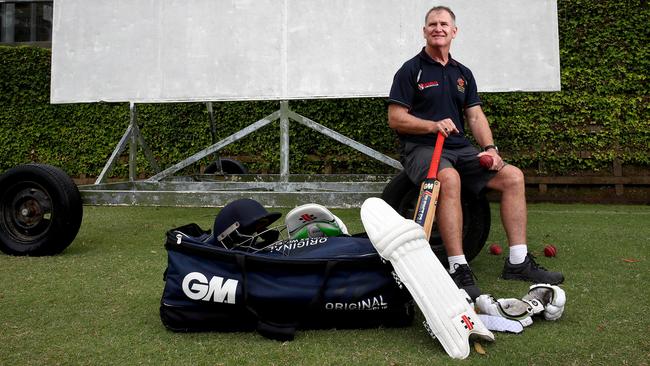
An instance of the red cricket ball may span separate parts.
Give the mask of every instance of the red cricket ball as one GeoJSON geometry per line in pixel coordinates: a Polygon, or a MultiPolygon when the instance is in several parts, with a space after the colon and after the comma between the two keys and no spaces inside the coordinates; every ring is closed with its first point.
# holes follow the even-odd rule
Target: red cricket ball
{"type": "Polygon", "coordinates": [[[500,255],[502,252],[503,251],[500,245],[495,243],[493,244],[491,244],[489,248],[490,253],[494,255],[500,255]]]}
{"type": "Polygon", "coordinates": [[[482,168],[486,169],[490,169],[491,168],[493,164],[493,160],[492,156],[488,155],[482,155],[479,159],[479,164],[482,168]]]}
{"type": "Polygon", "coordinates": [[[544,255],[547,257],[555,257],[557,253],[557,248],[553,245],[546,245],[544,249],[544,255]]]}

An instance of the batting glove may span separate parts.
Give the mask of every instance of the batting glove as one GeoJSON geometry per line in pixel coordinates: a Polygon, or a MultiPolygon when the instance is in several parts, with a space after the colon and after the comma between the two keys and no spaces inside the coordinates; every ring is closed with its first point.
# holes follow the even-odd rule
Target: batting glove
{"type": "Polygon", "coordinates": [[[531,317],[533,314],[533,310],[529,303],[519,299],[509,298],[505,298],[496,299],[488,294],[484,294],[477,297],[475,305],[477,313],[492,315],[518,321],[525,327],[531,325],[533,321],[531,317]]]}
{"type": "Polygon", "coordinates": [[[530,286],[528,294],[522,300],[530,303],[535,302],[539,302],[543,308],[543,311],[537,310],[536,314],[541,312],[546,320],[551,320],[551,321],[559,319],[563,313],[566,301],[566,296],[565,291],[558,286],[546,284],[535,284],[530,286]]]}

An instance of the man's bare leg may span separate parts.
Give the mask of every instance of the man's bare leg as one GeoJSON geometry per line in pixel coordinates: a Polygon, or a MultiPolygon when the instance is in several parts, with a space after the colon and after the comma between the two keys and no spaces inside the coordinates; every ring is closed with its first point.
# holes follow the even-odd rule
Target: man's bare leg
{"type": "Polygon", "coordinates": [[[448,258],[450,275],[458,287],[465,290],[473,300],[480,296],[481,292],[474,282],[474,276],[468,264],[463,252],[462,241],[463,217],[462,213],[460,176],[454,168],[445,168],[440,171],[438,175],[440,182],[440,190],[437,219],[439,232],[446,250],[448,258]]]}
{"type": "Polygon", "coordinates": [[[460,177],[456,170],[452,168],[444,168],[438,174],[438,178],[440,182],[440,192],[437,213],[437,217],[438,229],[448,256],[452,256],[463,255],[462,240],[462,219],[461,192],[460,177]]]}
{"type": "Polygon", "coordinates": [[[537,264],[533,257],[528,254],[526,237],[527,217],[524,176],[521,170],[511,165],[507,165],[501,169],[493,179],[488,183],[488,187],[501,192],[501,218],[509,243],[509,257],[504,266],[502,277],[506,279],[513,279],[529,281],[535,283],[543,283],[558,284],[564,281],[563,273],[549,271],[537,264]]]}
{"type": "Polygon", "coordinates": [[[507,235],[509,246],[526,243],[527,213],[524,176],[521,170],[511,165],[507,165],[499,171],[495,177],[488,182],[488,187],[501,193],[501,204],[500,211],[502,223],[507,235]]]}

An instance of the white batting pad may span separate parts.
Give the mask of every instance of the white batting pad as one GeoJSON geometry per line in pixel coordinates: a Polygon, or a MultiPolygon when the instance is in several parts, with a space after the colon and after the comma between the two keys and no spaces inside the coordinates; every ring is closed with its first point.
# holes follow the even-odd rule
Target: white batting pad
{"type": "Polygon", "coordinates": [[[382,258],[390,261],[402,283],[406,286],[424,315],[431,331],[440,342],[447,353],[454,358],[466,358],[470,351],[469,336],[474,335],[490,341],[494,341],[494,335],[486,328],[469,303],[463,291],[458,288],[431,249],[423,228],[413,221],[404,218],[385,202],[378,198],[368,198],[361,207],[361,219],[368,236],[382,258]]]}

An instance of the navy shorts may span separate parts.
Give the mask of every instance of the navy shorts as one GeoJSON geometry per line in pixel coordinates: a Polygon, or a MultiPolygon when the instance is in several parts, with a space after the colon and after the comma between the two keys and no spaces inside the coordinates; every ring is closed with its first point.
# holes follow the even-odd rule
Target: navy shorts
{"type": "MultiPolygon", "coordinates": [[[[477,195],[483,191],[489,181],[496,175],[497,171],[484,169],[479,164],[479,160],[477,156],[479,150],[474,146],[470,145],[465,147],[455,148],[447,148],[443,149],[439,166],[438,171],[445,168],[452,167],[458,171],[461,179],[461,186],[477,195]]],[[[425,179],[428,172],[434,147],[425,145],[406,143],[402,148],[402,164],[408,176],[414,183],[419,184],[425,179]]]]}

